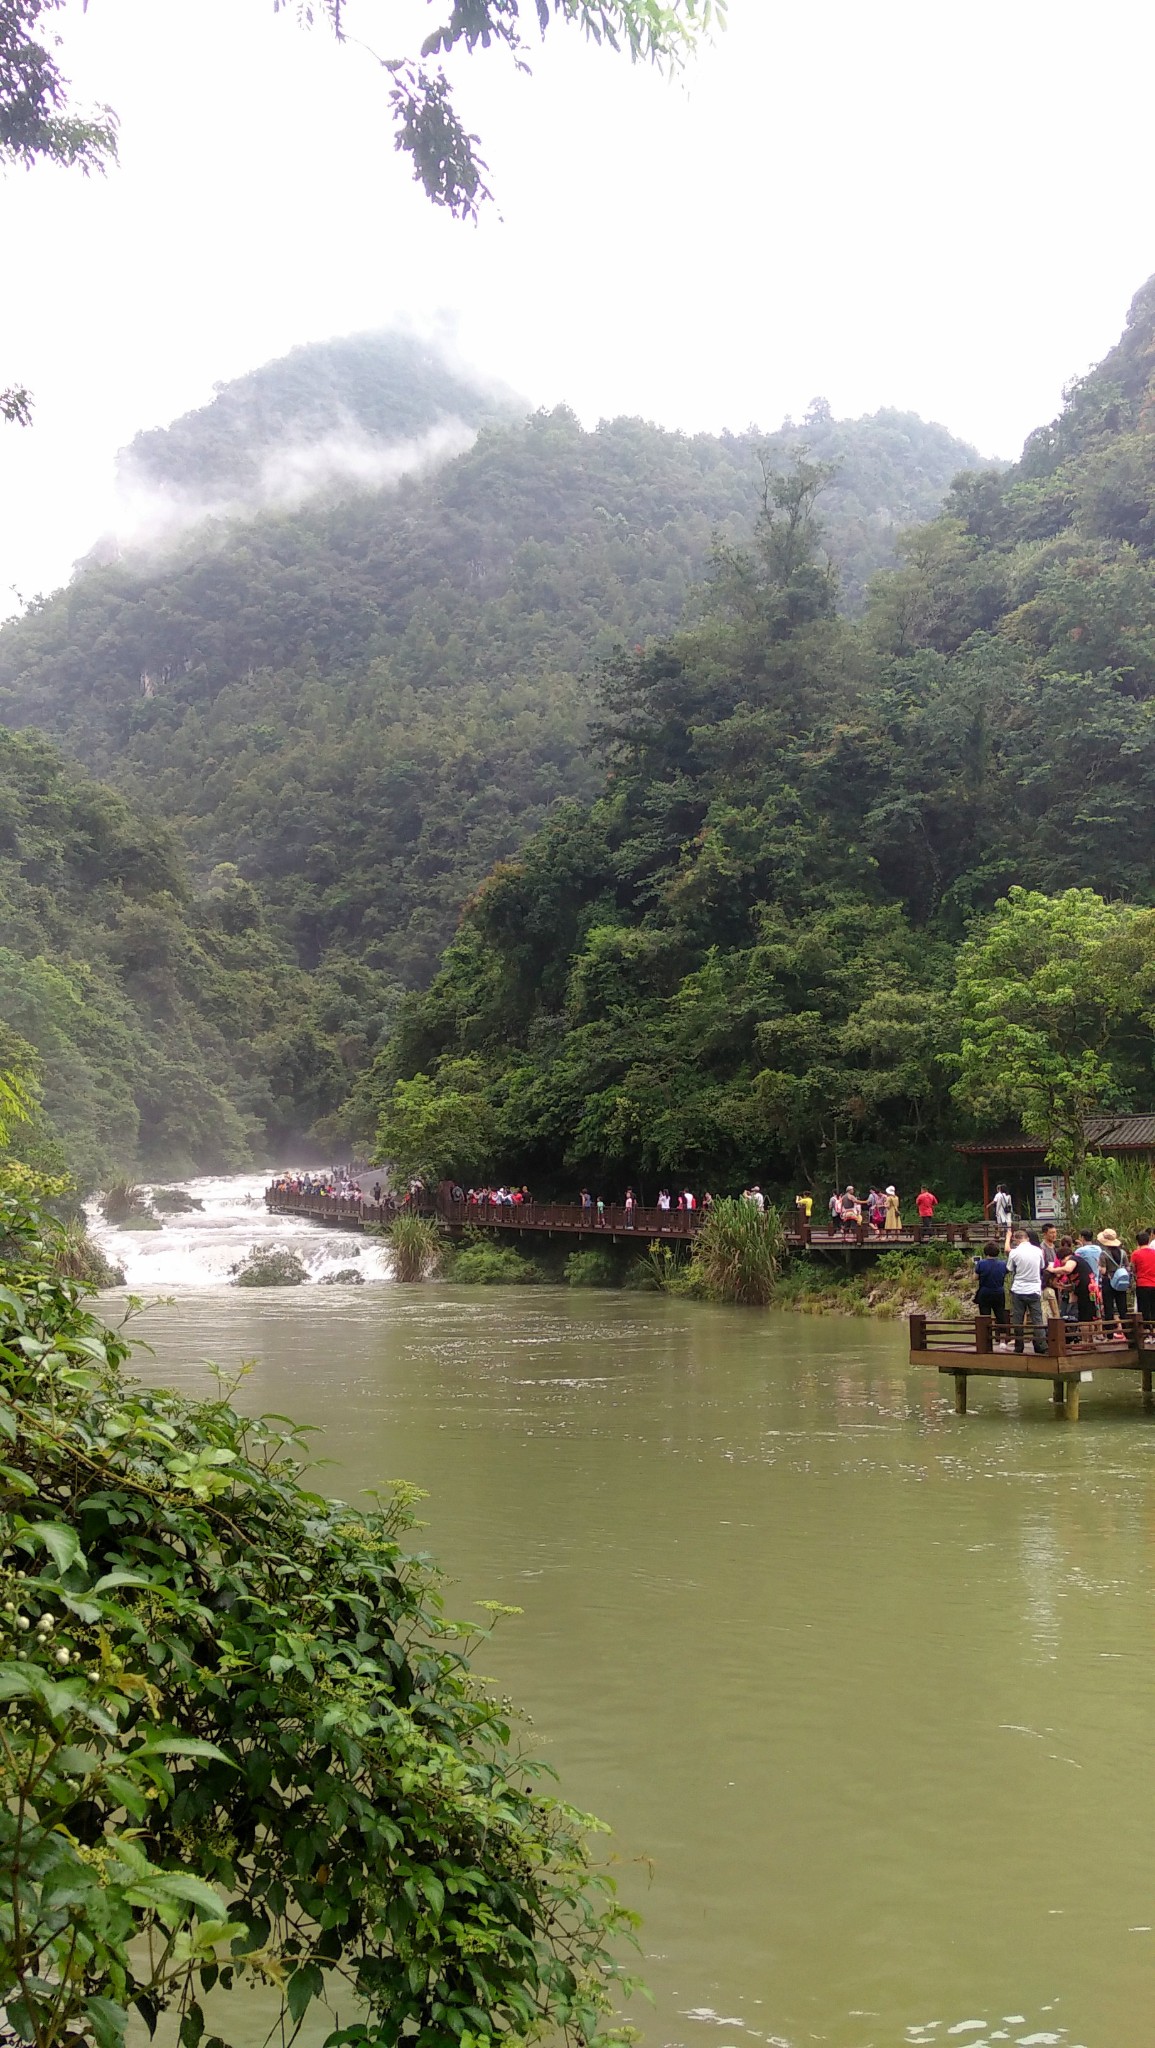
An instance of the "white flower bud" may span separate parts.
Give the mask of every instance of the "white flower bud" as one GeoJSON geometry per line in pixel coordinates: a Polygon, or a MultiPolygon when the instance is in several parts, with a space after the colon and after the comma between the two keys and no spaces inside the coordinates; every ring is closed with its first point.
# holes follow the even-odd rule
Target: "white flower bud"
{"type": "Polygon", "coordinates": [[[23,1615],[17,1615],[16,1620],[16,1625],[18,1629],[23,1631],[28,1630],[30,1626],[30,1622],[28,1617],[23,1615]]]}
{"type": "Polygon", "coordinates": [[[67,1665],[70,1660],[70,1653],[68,1649],[62,1646],[55,1653],[56,1662],[61,1665],[67,1665]]]}

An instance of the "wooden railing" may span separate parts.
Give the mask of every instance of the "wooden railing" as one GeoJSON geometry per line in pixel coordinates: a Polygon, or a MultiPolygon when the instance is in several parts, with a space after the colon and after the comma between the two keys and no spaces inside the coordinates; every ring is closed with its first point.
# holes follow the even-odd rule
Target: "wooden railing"
{"type": "MultiPolygon", "coordinates": [[[[915,1312],[909,1316],[911,1353],[929,1356],[967,1351],[981,1357],[992,1353],[996,1343],[1010,1340],[1012,1333],[1009,1319],[1001,1322],[990,1316],[958,1318],[934,1318],[915,1312]]],[[[1119,1344],[1116,1321],[1099,1319],[1077,1322],[1052,1315],[1044,1324],[1048,1358],[1080,1357],[1119,1344]]],[[[1155,1353],[1155,1324],[1135,1314],[1125,1314],[1122,1319],[1125,1346],[1139,1353],[1155,1353]]],[[[1014,1334],[1033,1347],[1033,1330],[1028,1318],[1014,1334]]]]}
{"type": "MultiPolygon", "coordinates": [[[[584,1208],[579,1204],[530,1201],[520,1203],[454,1202],[432,1194],[408,1201],[386,1196],[379,1203],[367,1198],[332,1196],[313,1191],[294,1191],[271,1186],[266,1192],[266,1204],[272,1213],[299,1214],[339,1224],[385,1224],[410,1208],[439,1219],[452,1228],[471,1226],[494,1230],[576,1233],[596,1237],[600,1234],[628,1234],[649,1239],[692,1239],[708,1211],[699,1206],[692,1211],[636,1205],[631,1211],[621,1204],[584,1208]]],[[[987,1222],[912,1222],[897,1232],[875,1232],[867,1221],[845,1227],[824,1221],[807,1225],[799,1221],[788,1222],[786,1233],[790,1247],[834,1251],[866,1247],[876,1250],[909,1248],[923,1242],[967,1247],[982,1244],[997,1234],[987,1222]]]]}

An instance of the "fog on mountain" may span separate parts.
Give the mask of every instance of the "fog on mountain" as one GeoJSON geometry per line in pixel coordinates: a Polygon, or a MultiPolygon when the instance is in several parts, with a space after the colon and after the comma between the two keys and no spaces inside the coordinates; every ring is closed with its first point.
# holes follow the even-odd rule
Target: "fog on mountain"
{"type": "Polygon", "coordinates": [[[835,1113],[850,1145],[945,1149],[958,1124],[941,1063],[952,955],[971,920],[1016,880],[1053,890],[1078,881],[1149,897],[1148,739],[1138,711],[1152,683],[1147,385],[1153,324],[1151,286],[1137,296],[1125,339],[1009,472],[986,466],[942,429],[895,411],[839,423],[822,401],[775,432],[685,436],[626,418],[586,431],[564,407],[531,416],[463,379],[417,343],[379,336],[295,351],[128,451],[148,486],[230,509],[230,523],[188,532],[166,556],[93,566],[0,633],[0,709],[12,727],[38,727],[121,797],[165,849],[160,871],[128,876],[116,833],[77,826],[45,869],[45,803],[91,822],[113,799],[44,753],[10,752],[3,944],[16,1028],[40,1053],[58,1132],[87,1116],[86,1155],[229,1163],[315,1126],[364,1139],[398,1081],[468,1062],[493,1111],[507,1172],[620,1171],[633,1157],[732,1174],[809,1159],[835,1113]],[[142,1048],[128,1108],[90,1116],[64,1077],[90,1055],[80,1021],[98,986],[119,1030],[142,1048]],[[418,448],[455,420],[474,438],[465,450],[385,488],[335,474],[322,453],[349,432],[370,449],[418,448]],[[270,478],[312,447],[320,491],[293,511],[263,509],[270,478]],[[779,527],[807,476],[806,549],[784,561],[779,527]],[[40,967],[53,928],[66,935],[70,992],[46,990],[40,967]],[[204,1084],[232,1111],[182,1123],[180,1100],[204,1084]],[[97,878],[90,916],[68,874],[97,878]]]}

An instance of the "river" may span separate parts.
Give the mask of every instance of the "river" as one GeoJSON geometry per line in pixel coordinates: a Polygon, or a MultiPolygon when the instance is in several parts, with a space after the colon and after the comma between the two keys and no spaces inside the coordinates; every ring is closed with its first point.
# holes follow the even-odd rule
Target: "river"
{"type": "Polygon", "coordinates": [[[294,1243],[317,1273],[346,1263],[355,1239],[266,1219],[244,1199],[259,1183],[192,1183],[207,1209],[149,1238],[106,1234],[131,1283],[173,1295],[139,1326],[153,1349],[140,1372],[197,1392],[210,1359],[230,1371],[254,1361],[237,1398],[317,1425],[318,1484],[347,1496],[401,1475],[427,1488],[427,1540],[452,1575],[451,1611],[488,1597],[518,1605],[480,1661],[533,1715],[537,1748],[559,1770],[567,1796],[610,1821],[624,1892],[644,1912],[644,1972],[656,2001],[636,2014],[647,2047],[910,2048],[1009,2041],[1076,2048],[1140,2048],[1155,2004],[1155,1426],[1127,1386],[1087,1387],[1079,1425],[1055,1420],[1046,1388],[993,1385],[971,1394],[975,1413],[956,1419],[935,1375],[909,1371],[899,1325],[708,1308],[656,1295],[393,1286],[377,1247],[361,1246],[370,1286],[245,1293],[223,1284],[229,1263],[259,1237],[294,1243]]]}

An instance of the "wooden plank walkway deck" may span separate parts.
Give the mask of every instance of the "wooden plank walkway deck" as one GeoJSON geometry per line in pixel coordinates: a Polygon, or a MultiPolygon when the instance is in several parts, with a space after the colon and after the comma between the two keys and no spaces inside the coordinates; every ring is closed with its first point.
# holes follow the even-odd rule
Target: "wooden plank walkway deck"
{"type": "Polygon", "coordinates": [[[1079,1419],[1081,1385],[1098,1373],[1139,1372],[1145,1408],[1152,1405],[1152,1373],[1155,1368],[1155,1325],[1134,1314],[1124,1318],[1125,1338],[1113,1337],[1100,1321],[1073,1325],[1055,1317],[1046,1322],[1046,1352],[1035,1353],[1029,1322],[1023,1335],[1024,1351],[997,1347],[1007,1339],[991,1317],[946,1320],[913,1313],[909,1318],[911,1364],[929,1366],[954,1379],[956,1413],[966,1414],[968,1379],[978,1377],[1051,1381],[1053,1402],[1072,1422],[1079,1419]]]}
{"type": "MultiPolygon", "coordinates": [[[[453,1235],[467,1228],[521,1234],[579,1234],[590,1239],[684,1241],[692,1239],[707,1212],[635,1207],[631,1218],[622,1205],[607,1206],[601,1218],[577,1204],[526,1202],[519,1205],[455,1203],[437,1197],[419,1202],[420,1212],[437,1218],[453,1235]]],[[[966,1223],[934,1222],[922,1229],[915,1223],[895,1233],[874,1233],[866,1222],[847,1232],[823,1225],[787,1227],[789,1248],[847,1255],[910,1248],[922,1243],[980,1245],[992,1235],[993,1226],[979,1220],[966,1223]]],[[[270,1186],[265,1195],[266,1208],[273,1214],[300,1215],[335,1226],[356,1229],[369,1225],[387,1225],[398,1212],[398,1205],[386,1197],[379,1205],[370,1200],[294,1192],[270,1186]]]]}

